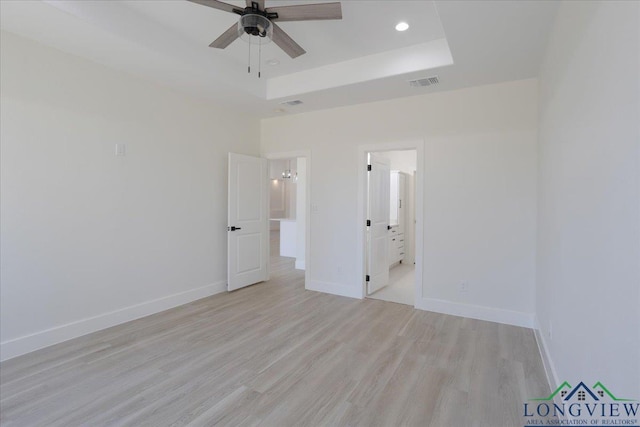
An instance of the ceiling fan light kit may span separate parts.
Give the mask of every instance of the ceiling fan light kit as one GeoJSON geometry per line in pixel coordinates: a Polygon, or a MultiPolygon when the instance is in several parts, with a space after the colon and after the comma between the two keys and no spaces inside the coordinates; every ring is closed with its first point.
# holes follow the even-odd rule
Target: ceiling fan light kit
{"type": "Polygon", "coordinates": [[[273,26],[267,18],[261,15],[255,14],[247,14],[240,17],[237,27],[238,35],[241,39],[247,42],[251,43],[251,37],[261,37],[260,43],[264,44],[269,43],[273,36],[273,26]]]}
{"type": "Polygon", "coordinates": [[[224,49],[239,37],[245,40],[251,45],[253,37],[257,37],[258,45],[267,44],[271,40],[293,59],[307,52],[299,45],[283,30],[277,25],[276,21],[338,20],[343,18],[340,2],[328,3],[296,5],[265,8],[265,0],[246,0],[246,7],[242,9],[230,4],[215,0],[188,0],[188,1],[220,10],[240,15],[239,22],[228,29],[208,46],[216,48],[224,49]]]}

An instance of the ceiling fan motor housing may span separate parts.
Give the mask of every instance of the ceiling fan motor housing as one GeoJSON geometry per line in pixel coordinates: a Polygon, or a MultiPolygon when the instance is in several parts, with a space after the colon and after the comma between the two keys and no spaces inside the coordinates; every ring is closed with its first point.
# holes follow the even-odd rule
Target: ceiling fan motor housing
{"type": "Polygon", "coordinates": [[[241,17],[238,23],[238,33],[240,37],[246,36],[244,35],[255,36],[265,38],[269,41],[271,40],[273,32],[273,26],[268,18],[260,14],[249,13],[242,16],[241,17]]]}

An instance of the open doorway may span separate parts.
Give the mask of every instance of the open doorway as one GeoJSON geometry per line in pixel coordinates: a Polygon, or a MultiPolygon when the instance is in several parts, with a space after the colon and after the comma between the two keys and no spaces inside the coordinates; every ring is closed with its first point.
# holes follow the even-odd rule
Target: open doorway
{"type": "Polygon", "coordinates": [[[307,159],[304,157],[269,159],[269,223],[270,245],[270,274],[274,277],[285,277],[294,274],[296,270],[306,270],[306,264],[306,167],[307,159]]]}
{"type": "Polygon", "coordinates": [[[365,201],[367,216],[367,226],[365,243],[366,297],[415,306],[418,282],[416,280],[416,200],[417,150],[406,149],[389,151],[371,151],[367,153],[367,188],[365,201]]]}

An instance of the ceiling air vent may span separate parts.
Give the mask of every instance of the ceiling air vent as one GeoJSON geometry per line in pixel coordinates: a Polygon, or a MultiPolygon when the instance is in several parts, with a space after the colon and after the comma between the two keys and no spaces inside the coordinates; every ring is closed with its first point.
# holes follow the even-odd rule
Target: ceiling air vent
{"type": "Polygon", "coordinates": [[[291,100],[287,101],[281,102],[281,105],[295,106],[299,105],[303,103],[301,100],[291,100]]]}
{"type": "Polygon", "coordinates": [[[409,81],[410,86],[413,87],[424,87],[439,84],[439,81],[438,76],[433,76],[431,77],[423,78],[409,81]]]}

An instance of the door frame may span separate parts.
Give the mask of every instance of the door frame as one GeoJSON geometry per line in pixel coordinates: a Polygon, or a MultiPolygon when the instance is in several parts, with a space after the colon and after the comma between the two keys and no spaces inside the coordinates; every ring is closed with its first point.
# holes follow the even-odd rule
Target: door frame
{"type": "MultiPolygon", "coordinates": [[[[296,151],[278,152],[263,152],[260,156],[268,160],[273,160],[288,159],[302,157],[306,158],[306,184],[305,189],[306,193],[305,210],[305,289],[308,289],[308,285],[310,282],[310,252],[311,228],[310,224],[311,216],[311,172],[312,168],[311,161],[311,150],[294,150],[296,151]]],[[[268,191],[267,196],[268,206],[270,206],[270,195],[268,191]]],[[[269,244],[268,255],[270,258],[270,246],[269,244]]],[[[270,261],[269,264],[268,270],[270,275],[270,261]]]]}
{"type": "Polygon", "coordinates": [[[418,306],[423,297],[424,227],[424,168],[425,144],[423,139],[417,138],[373,144],[360,144],[357,149],[358,181],[357,212],[359,224],[357,228],[357,259],[360,260],[358,267],[358,273],[361,278],[360,295],[361,300],[366,297],[366,217],[367,211],[366,206],[368,202],[366,173],[367,157],[368,152],[377,152],[411,150],[416,150],[416,165],[415,188],[416,195],[415,206],[415,261],[416,265],[415,276],[415,296],[414,307],[418,306]]]}

